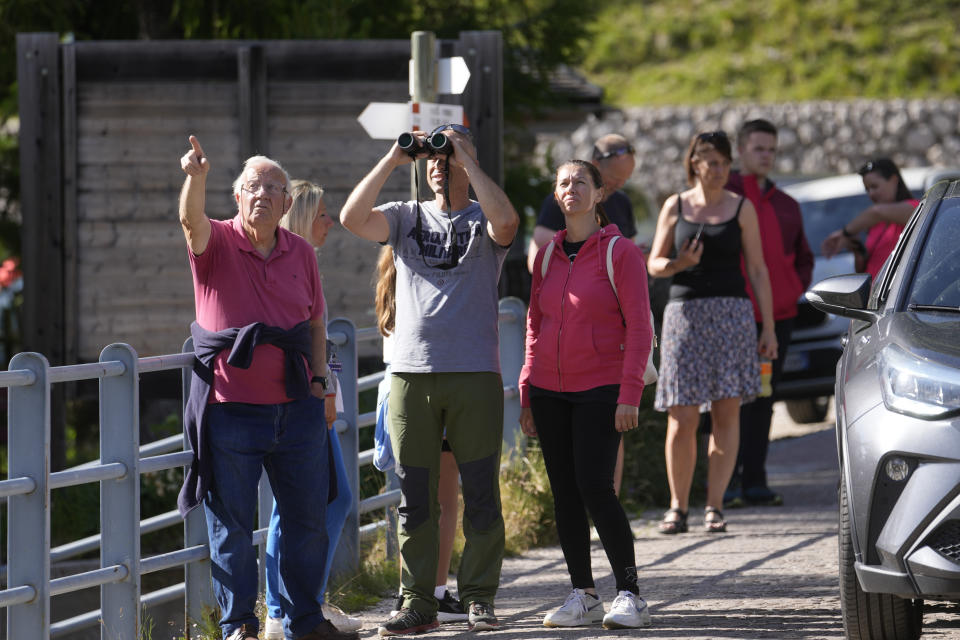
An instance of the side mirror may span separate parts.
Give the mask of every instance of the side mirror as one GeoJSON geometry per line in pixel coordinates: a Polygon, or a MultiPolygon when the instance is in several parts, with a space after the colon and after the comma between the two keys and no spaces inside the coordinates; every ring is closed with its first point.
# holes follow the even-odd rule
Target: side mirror
{"type": "Polygon", "coordinates": [[[819,310],[839,316],[860,320],[872,323],[878,318],[878,314],[867,309],[871,284],[871,276],[867,274],[855,274],[830,277],[815,284],[805,295],[806,299],[819,310]]]}

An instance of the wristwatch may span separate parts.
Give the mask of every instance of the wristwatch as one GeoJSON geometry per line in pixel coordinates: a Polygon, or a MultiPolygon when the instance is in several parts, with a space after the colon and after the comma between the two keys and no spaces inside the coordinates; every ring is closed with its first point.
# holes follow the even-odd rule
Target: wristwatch
{"type": "Polygon", "coordinates": [[[327,390],[328,386],[326,377],[322,376],[314,375],[311,379],[311,383],[317,382],[320,383],[324,390],[327,390]]]}

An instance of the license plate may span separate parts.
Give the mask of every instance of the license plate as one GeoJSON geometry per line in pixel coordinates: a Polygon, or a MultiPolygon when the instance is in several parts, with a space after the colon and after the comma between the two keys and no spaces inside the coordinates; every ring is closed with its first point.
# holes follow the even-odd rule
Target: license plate
{"type": "Polygon", "coordinates": [[[793,372],[805,370],[809,367],[809,354],[804,352],[795,353],[797,352],[787,354],[783,370],[785,372],[793,372]]]}

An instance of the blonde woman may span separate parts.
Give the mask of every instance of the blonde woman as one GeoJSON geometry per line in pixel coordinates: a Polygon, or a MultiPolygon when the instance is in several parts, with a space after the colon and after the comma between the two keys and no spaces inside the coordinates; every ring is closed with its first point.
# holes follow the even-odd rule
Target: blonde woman
{"type": "MultiPolygon", "coordinates": [[[[327,582],[340,535],[352,503],[352,497],[338,437],[331,433],[329,441],[336,478],[336,496],[326,507],[326,526],[328,541],[326,572],[322,581],[319,600],[322,606],[323,615],[340,631],[349,632],[358,630],[363,626],[361,621],[344,613],[340,608],[325,601],[327,582]]],[[[292,205],[279,224],[310,242],[316,252],[323,246],[333,222],[328,215],[323,200],[323,188],[311,182],[303,180],[292,180],[291,185],[292,205]]],[[[264,633],[264,640],[280,640],[284,639],[282,600],[280,596],[278,560],[279,540],[281,533],[278,510],[275,501],[267,538],[265,561],[266,600],[268,615],[264,633]]],[[[333,401],[337,391],[328,388],[325,406],[327,426],[331,428],[336,418],[337,402],[333,401]]]]}

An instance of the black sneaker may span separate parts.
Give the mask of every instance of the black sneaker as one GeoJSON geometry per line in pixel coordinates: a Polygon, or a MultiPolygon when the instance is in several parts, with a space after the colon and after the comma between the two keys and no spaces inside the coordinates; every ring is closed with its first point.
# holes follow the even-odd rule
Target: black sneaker
{"type": "Polygon", "coordinates": [[[460,601],[452,596],[449,591],[445,591],[442,599],[438,599],[438,619],[441,623],[463,621],[468,619],[468,615],[463,608],[460,601]]]}
{"type": "Polygon", "coordinates": [[[437,628],[440,624],[436,616],[429,616],[410,608],[402,608],[398,613],[379,626],[378,630],[379,636],[390,636],[415,634],[425,632],[437,628]]]}
{"type": "Polygon", "coordinates": [[[781,495],[773,491],[768,486],[758,486],[754,487],[747,487],[743,489],[743,497],[747,503],[753,506],[779,506],[783,505],[783,499],[781,495]]]}
{"type": "Polygon", "coordinates": [[[397,615],[403,607],[404,598],[401,591],[397,596],[396,602],[394,608],[390,611],[389,616],[391,618],[397,615]]]}
{"type": "Polygon", "coordinates": [[[300,636],[300,640],[359,640],[359,635],[356,631],[349,632],[339,631],[329,620],[325,620],[306,635],[300,636]]]}
{"type": "Polygon", "coordinates": [[[739,477],[734,476],[731,480],[723,496],[723,508],[728,509],[739,508],[745,506],[742,489],[739,477]]]}
{"type": "Polygon", "coordinates": [[[492,604],[481,602],[472,602],[469,607],[468,618],[468,629],[471,631],[496,630],[500,628],[500,624],[494,612],[494,608],[492,604]]]}

